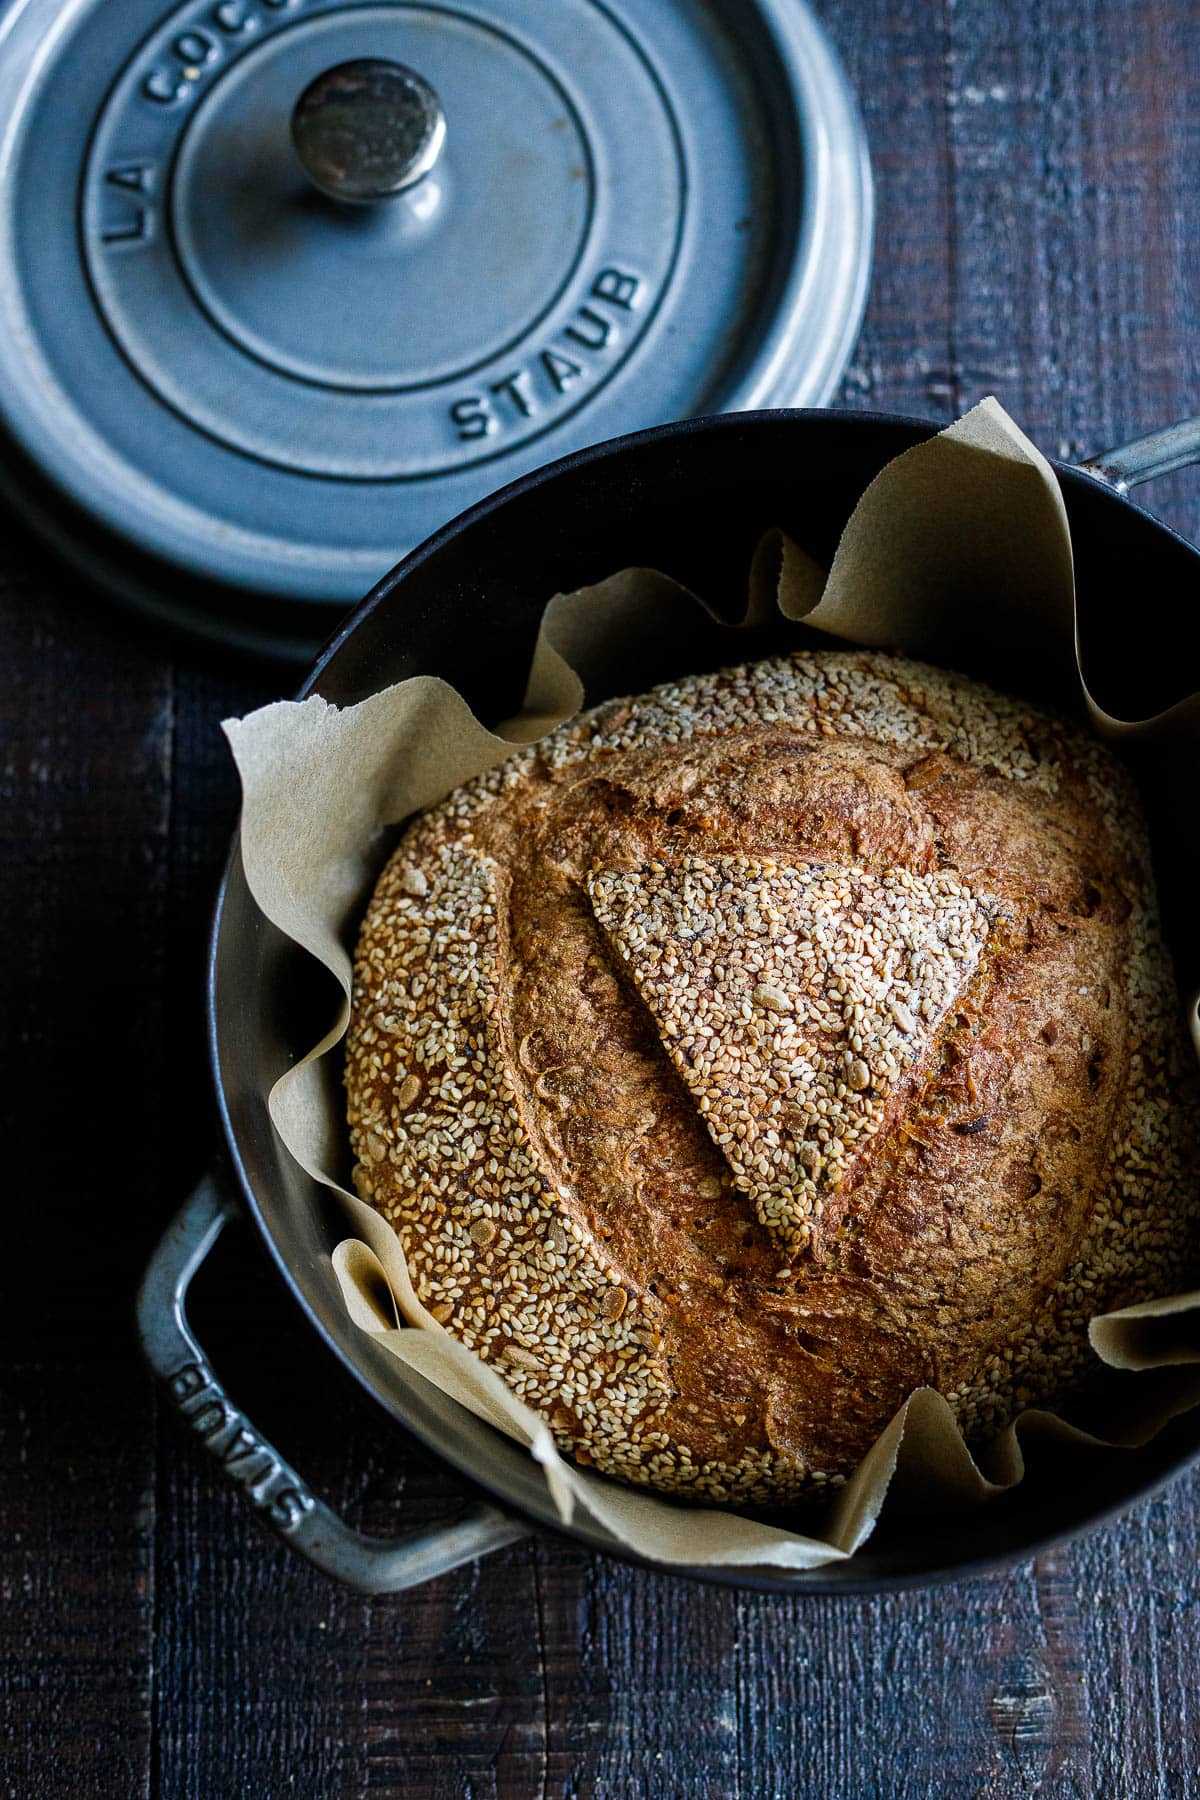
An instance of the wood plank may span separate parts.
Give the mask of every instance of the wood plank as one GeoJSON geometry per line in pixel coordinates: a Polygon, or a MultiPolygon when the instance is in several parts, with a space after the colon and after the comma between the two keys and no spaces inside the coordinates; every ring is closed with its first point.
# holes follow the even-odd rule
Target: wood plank
{"type": "Polygon", "coordinates": [[[7,1791],[30,1799],[73,1792],[128,1797],[148,1792],[153,1588],[153,1402],[131,1340],[132,1293],[150,1241],[161,1170],[162,1040],[160,962],[172,725],[172,672],[159,653],[84,596],[73,597],[17,529],[6,525],[0,588],[0,739],[3,743],[0,894],[7,949],[0,965],[0,1127],[8,1163],[6,1237],[7,1300],[0,1323],[12,1395],[0,1435],[0,1557],[4,1626],[0,1641],[0,1757],[7,1791]]]}
{"type": "Polygon", "coordinates": [[[818,9],[844,62],[862,110],[875,176],[877,215],[874,269],[864,327],[835,404],[948,420],[953,416],[954,396],[951,343],[954,272],[943,48],[941,26],[924,0],[829,0],[818,9]]]}
{"type": "Polygon", "coordinates": [[[870,1795],[1003,1794],[1043,1773],[1053,1750],[1045,1735],[1053,1712],[1029,1567],[960,1586],[886,1597],[782,1601],[745,1595],[739,1607],[747,1670],[746,1762],[755,1769],[760,1793],[814,1792],[870,1795]]]}
{"type": "Polygon", "coordinates": [[[587,1800],[617,1800],[632,1794],[695,1796],[697,1800],[733,1800],[761,1792],[742,1765],[738,1725],[737,1596],[729,1590],[697,1585],[550,1543],[540,1548],[550,1749],[547,1792],[587,1800]]]}
{"type": "Polygon", "coordinates": [[[1104,1530],[1091,1533],[1070,1546],[1063,1559],[1078,1616],[1095,1793],[1170,1797],[1192,1794],[1200,1784],[1200,1727],[1196,1699],[1200,1604],[1200,1479],[1193,1474],[1104,1530]]]}
{"type": "MultiPolygon", "coordinates": [[[[1050,454],[1075,457],[1194,412],[1200,405],[1200,344],[1195,329],[1195,297],[1200,277],[1200,200],[1193,177],[1200,121],[1195,85],[1177,77],[1200,57],[1200,27],[1187,0],[1160,0],[1137,19],[1122,9],[1057,0],[1023,0],[1002,9],[948,8],[947,43],[957,276],[954,309],[957,387],[965,406],[992,390],[1050,454]]],[[[1177,505],[1180,528],[1200,536],[1200,483],[1194,475],[1145,492],[1155,506],[1177,505]]]]}

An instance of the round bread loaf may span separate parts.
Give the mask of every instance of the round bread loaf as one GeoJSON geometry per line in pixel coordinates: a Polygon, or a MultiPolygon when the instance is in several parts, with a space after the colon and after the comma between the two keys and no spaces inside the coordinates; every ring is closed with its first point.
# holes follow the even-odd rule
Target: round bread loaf
{"type": "Polygon", "coordinates": [[[1023,1407],[1059,1398],[1085,1371],[1089,1316],[1179,1286],[1191,1262],[1198,1189],[1191,1058],[1158,928],[1146,840],[1130,779],[1100,744],[1044,714],[956,676],[878,653],[836,652],[781,657],[609,703],[572,721],[412,822],[379,882],[360,933],[346,1071],[357,1185],[399,1233],[417,1294],[435,1321],[496,1367],[581,1464],[694,1499],[773,1506],[842,1481],[907,1395],[925,1383],[944,1393],[969,1440],[987,1439],[1023,1407]]]}

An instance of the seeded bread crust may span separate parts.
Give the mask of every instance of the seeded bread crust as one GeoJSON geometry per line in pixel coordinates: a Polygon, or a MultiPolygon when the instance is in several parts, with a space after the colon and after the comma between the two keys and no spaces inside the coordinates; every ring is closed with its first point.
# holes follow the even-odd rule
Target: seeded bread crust
{"type": "Polygon", "coordinates": [[[956,676],[878,653],[837,652],[781,658],[675,684],[583,715],[414,821],[378,883],[359,940],[346,1076],[358,1189],[398,1231],[421,1302],[550,1421],[561,1448],[609,1474],[695,1499],[773,1506],[842,1482],[907,1394],[924,1383],[941,1389],[971,1441],[990,1438],[1022,1407],[1059,1399],[1084,1372],[1090,1315],[1180,1286],[1193,1260],[1198,1194],[1193,1067],[1157,922],[1145,836],[1128,776],[1099,744],[1040,713],[956,676]]]}

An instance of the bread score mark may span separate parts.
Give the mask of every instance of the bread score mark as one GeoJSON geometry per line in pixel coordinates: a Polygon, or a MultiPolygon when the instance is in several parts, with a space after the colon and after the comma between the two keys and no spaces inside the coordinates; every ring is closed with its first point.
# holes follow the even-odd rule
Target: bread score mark
{"type": "Polygon", "coordinates": [[[890,1096],[927,1047],[979,963],[1000,901],[972,891],[952,873],[920,875],[900,867],[876,873],[858,867],[789,863],[732,855],[650,863],[635,869],[596,868],[586,881],[594,914],[624,962],[737,1185],[787,1256],[809,1252],[827,1200],[845,1182],[856,1154],[885,1121],[890,1096]]]}

